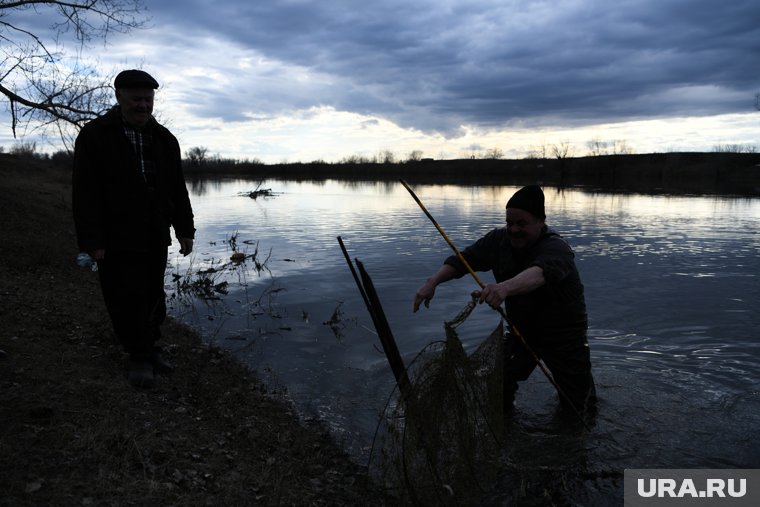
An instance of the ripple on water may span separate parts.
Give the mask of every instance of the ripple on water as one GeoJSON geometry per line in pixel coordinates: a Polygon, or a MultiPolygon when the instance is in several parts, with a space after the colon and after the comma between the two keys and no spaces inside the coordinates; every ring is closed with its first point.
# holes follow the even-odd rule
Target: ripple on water
{"type": "MultiPolygon", "coordinates": [[[[754,434],[760,425],[760,346],[753,331],[760,326],[758,274],[760,270],[760,200],[750,200],[607,195],[566,190],[546,195],[551,224],[573,245],[586,289],[590,321],[589,340],[601,405],[593,431],[577,438],[564,435],[551,423],[557,395],[537,371],[518,391],[518,430],[513,435],[514,457],[523,460],[525,477],[563,460],[590,475],[628,468],[760,467],[760,449],[754,434]],[[713,227],[730,218],[733,228],[713,227]]],[[[297,406],[325,422],[350,445],[365,449],[394,381],[371,329],[371,324],[335,239],[341,234],[352,256],[363,260],[379,289],[385,310],[405,358],[411,358],[430,341],[441,338],[443,321],[454,316],[467,301],[472,282],[453,282],[439,289],[431,307],[412,316],[410,307],[414,292],[451,252],[403,189],[390,186],[268,182],[266,186],[285,193],[273,199],[257,202],[233,196],[251,185],[238,182],[237,187],[211,187],[208,198],[195,199],[197,217],[203,217],[197,236],[199,259],[229,258],[226,237],[239,230],[239,240],[256,240],[262,253],[272,250],[271,273],[247,275],[251,298],[233,297],[255,302],[271,282],[284,289],[268,301],[279,316],[270,322],[243,309],[250,321],[238,323],[224,315],[205,325],[213,337],[220,333],[221,321],[248,342],[232,344],[250,354],[252,366],[263,365],[288,387],[297,406]],[[341,343],[322,322],[327,320],[340,300],[349,325],[341,343]],[[302,322],[303,311],[311,315],[310,322],[302,322]]],[[[513,189],[501,188],[491,194],[449,185],[415,189],[456,244],[462,246],[503,222],[503,203],[513,189]]],[[[493,329],[492,315],[480,312],[484,322],[460,334],[469,350],[493,329]]],[[[562,476],[580,484],[576,504],[613,505],[586,500],[596,487],[577,476],[562,476]]]]}

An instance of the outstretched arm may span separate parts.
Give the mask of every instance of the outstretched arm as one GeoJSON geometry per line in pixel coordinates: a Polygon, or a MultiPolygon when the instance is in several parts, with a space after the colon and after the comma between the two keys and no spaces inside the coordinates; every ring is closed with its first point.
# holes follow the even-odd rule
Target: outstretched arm
{"type": "Polygon", "coordinates": [[[443,264],[439,270],[434,275],[427,279],[425,283],[417,292],[415,296],[414,307],[414,312],[418,311],[420,304],[424,302],[425,306],[429,307],[430,301],[434,296],[436,287],[440,284],[458,277],[459,273],[454,267],[448,264],[443,264]]]}
{"type": "Polygon", "coordinates": [[[499,308],[507,296],[513,296],[528,293],[544,285],[546,282],[542,268],[537,266],[531,266],[514,277],[497,284],[489,284],[481,291],[476,291],[475,294],[479,299],[480,303],[488,303],[492,308],[499,308]]]}

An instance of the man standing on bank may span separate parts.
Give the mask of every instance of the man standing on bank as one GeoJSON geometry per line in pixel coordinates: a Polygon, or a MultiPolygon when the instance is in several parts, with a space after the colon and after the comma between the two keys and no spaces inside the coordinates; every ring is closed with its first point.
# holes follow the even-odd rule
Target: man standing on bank
{"type": "MultiPolygon", "coordinates": [[[[485,302],[495,309],[505,303],[509,321],[522,335],[529,346],[546,365],[563,394],[560,398],[562,408],[582,413],[594,406],[596,399],[587,336],[587,317],[583,285],[575,264],[573,251],[559,235],[545,224],[544,194],[539,186],[531,185],[518,190],[506,204],[506,227],[493,230],[460,253],[474,271],[492,270],[497,282],[475,293],[481,303],[485,302]]],[[[504,410],[511,411],[519,381],[526,380],[537,365],[534,358],[514,335],[509,334],[505,343],[504,386],[504,410]]],[[[445,259],[443,266],[417,291],[414,303],[415,313],[423,301],[427,307],[439,284],[466,275],[468,270],[455,255],[445,259]]]]}
{"type": "Polygon", "coordinates": [[[101,290],[116,336],[130,357],[128,379],[134,387],[147,388],[153,385],[155,373],[169,373],[174,367],[164,359],[156,343],[160,336],[160,326],[166,316],[164,278],[172,225],[184,256],[192,252],[195,229],[193,214],[181,167],[181,153],[178,140],[152,117],[155,90],[160,86],[153,77],[141,70],[125,70],[117,75],[114,82],[117,105],[83,127],[75,143],[72,204],[79,248],[97,261],[101,290]]]}

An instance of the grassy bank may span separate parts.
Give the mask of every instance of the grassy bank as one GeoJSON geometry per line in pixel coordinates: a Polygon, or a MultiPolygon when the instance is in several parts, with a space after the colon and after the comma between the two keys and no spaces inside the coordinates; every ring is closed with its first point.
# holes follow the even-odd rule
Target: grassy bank
{"type": "Polygon", "coordinates": [[[271,396],[253,373],[220,351],[207,346],[187,328],[172,322],[165,325],[163,342],[178,370],[170,376],[157,378],[157,387],[148,391],[133,390],[125,380],[126,357],[115,343],[100,295],[96,275],[75,266],[76,249],[70,204],[69,170],[49,168],[49,163],[0,154],[0,327],[0,505],[381,505],[382,497],[368,488],[364,469],[351,462],[321,427],[303,424],[288,404],[271,396]]]}

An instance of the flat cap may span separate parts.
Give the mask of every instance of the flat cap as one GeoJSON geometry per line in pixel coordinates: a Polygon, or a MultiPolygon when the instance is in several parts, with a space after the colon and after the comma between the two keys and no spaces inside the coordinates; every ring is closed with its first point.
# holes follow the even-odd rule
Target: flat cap
{"type": "Polygon", "coordinates": [[[158,83],[151,75],[144,71],[135,69],[131,69],[120,72],[116,77],[114,81],[114,88],[118,89],[123,88],[133,88],[146,87],[156,89],[160,86],[158,83]]]}

